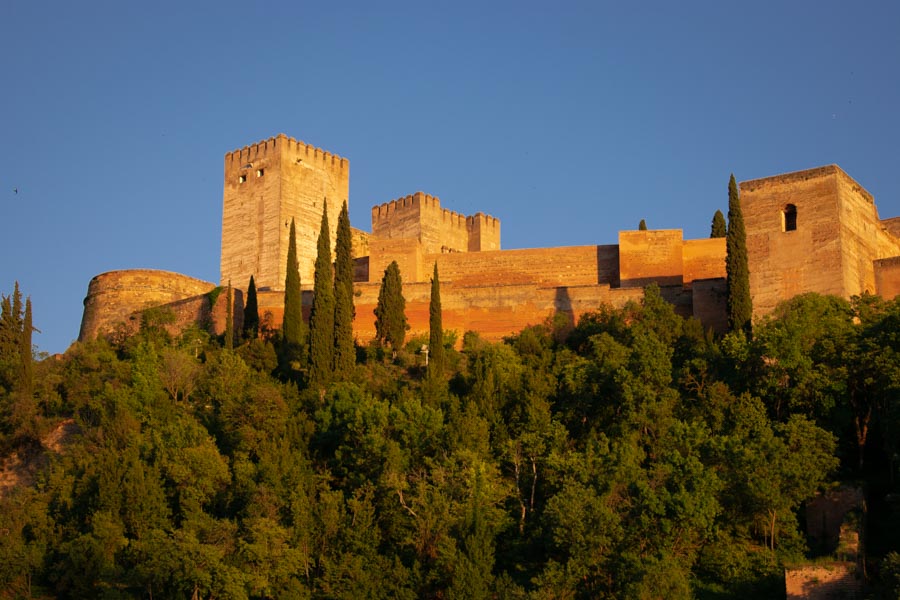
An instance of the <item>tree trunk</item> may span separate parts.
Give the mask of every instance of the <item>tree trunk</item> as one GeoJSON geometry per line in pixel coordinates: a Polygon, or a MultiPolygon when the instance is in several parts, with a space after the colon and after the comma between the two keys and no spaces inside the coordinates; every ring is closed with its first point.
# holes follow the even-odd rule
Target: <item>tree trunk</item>
{"type": "Polygon", "coordinates": [[[858,467],[860,471],[863,469],[864,461],[864,452],[867,436],[869,423],[871,418],[872,410],[871,405],[864,416],[861,416],[857,413],[854,421],[856,432],[858,448],[858,467]]]}
{"type": "Polygon", "coordinates": [[[770,536],[770,550],[774,551],[776,531],[776,521],[777,513],[775,510],[771,510],[770,513],[771,517],[770,536]]]}

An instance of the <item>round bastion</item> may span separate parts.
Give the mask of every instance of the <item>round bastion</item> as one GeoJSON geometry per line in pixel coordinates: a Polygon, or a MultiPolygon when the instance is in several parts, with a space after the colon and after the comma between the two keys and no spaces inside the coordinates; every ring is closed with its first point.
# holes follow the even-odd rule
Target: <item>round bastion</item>
{"type": "Polygon", "coordinates": [[[215,288],[215,284],[174,272],[146,269],[132,269],[107,272],[96,276],[90,281],[87,294],[84,300],[84,312],[78,341],[92,340],[100,333],[112,331],[117,323],[128,321],[135,312],[201,295],[207,293],[215,288]]]}

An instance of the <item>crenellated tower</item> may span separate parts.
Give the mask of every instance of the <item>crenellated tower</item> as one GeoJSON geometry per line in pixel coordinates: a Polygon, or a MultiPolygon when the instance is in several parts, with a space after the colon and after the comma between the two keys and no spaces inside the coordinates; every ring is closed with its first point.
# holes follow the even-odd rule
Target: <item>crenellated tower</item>
{"type": "Polygon", "coordinates": [[[349,201],[349,160],[281,134],[274,137],[226,154],[224,164],[224,180],[221,267],[221,284],[227,284],[229,279],[235,287],[246,289],[252,274],[259,289],[283,290],[285,281],[290,221],[295,220],[301,281],[304,287],[312,285],[317,241],[323,209],[327,201],[332,250],[335,243],[338,216],[343,202],[349,201]]]}
{"type": "Polygon", "coordinates": [[[459,252],[472,252],[500,250],[500,221],[481,212],[468,216],[442,207],[439,198],[420,192],[372,207],[372,237],[383,239],[414,239],[421,243],[423,254],[437,254],[459,252]]]}

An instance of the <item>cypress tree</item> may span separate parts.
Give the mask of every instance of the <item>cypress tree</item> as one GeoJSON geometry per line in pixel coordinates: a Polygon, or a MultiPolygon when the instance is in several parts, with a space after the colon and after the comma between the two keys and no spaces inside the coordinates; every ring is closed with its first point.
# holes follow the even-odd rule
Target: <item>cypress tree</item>
{"type": "Polygon", "coordinates": [[[32,304],[29,296],[25,303],[24,319],[22,331],[20,354],[22,364],[21,375],[21,379],[19,383],[19,388],[25,399],[29,402],[33,395],[33,367],[32,344],[32,334],[33,330],[32,319],[32,304]]]}
{"type": "Polygon", "coordinates": [[[302,314],[302,296],[298,262],[296,248],[296,237],[294,220],[292,219],[290,229],[284,302],[284,314],[282,327],[284,343],[291,345],[302,345],[304,341],[304,326],[302,314]]]}
{"type": "Polygon", "coordinates": [[[334,293],[335,301],[334,326],[334,372],[337,379],[346,379],[354,367],[356,358],[353,337],[352,323],[354,316],[353,293],[353,265],[351,232],[348,208],[345,200],[340,213],[337,228],[335,267],[334,293]]]}
{"type": "Polygon", "coordinates": [[[727,233],[727,227],[724,215],[720,210],[717,209],[712,220],[710,238],[725,238],[727,233]]]}
{"type": "Polygon", "coordinates": [[[641,219],[638,229],[641,231],[646,231],[647,229],[647,225],[644,219],[641,219]]]}
{"type": "Polygon", "coordinates": [[[18,281],[16,281],[14,285],[14,291],[12,299],[12,314],[16,322],[20,327],[23,316],[23,308],[21,292],[20,291],[18,281]]]}
{"type": "Polygon", "coordinates": [[[741,210],[739,194],[735,180],[732,173],[729,183],[729,196],[728,227],[726,237],[727,312],[729,329],[734,330],[742,330],[749,333],[751,328],[752,302],[750,294],[749,271],[745,229],[741,210]]]}
{"type": "Polygon", "coordinates": [[[326,203],[323,207],[323,211],[317,247],[317,256],[315,264],[313,301],[310,317],[310,332],[309,377],[311,385],[321,389],[330,381],[333,367],[335,326],[335,304],[329,228],[326,203]]]}
{"type": "Polygon", "coordinates": [[[408,328],[407,320],[405,314],[405,300],[402,294],[402,281],[398,264],[393,260],[385,270],[380,289],[377,305],[374,311],[376,318],[375,322],[376,338],[380,343],[390,345],[394,354],[402,347],[405,339],[405,333],[408,328]]]}
{"type": "Polygon", "coordinates": [[[4,295],[0,296],[0,396],[3,390],[10,391],[17,387],[21,374],[21,368],[22,360],[20,356],[22,343],[22,330],[23,324],[21,295],[17,281],[12,297],[4,295]]]}
{"type": "Polygon", "coordinates": [[[244,312],[244,319],[243,334],[245,338],[252,340],[258,338],[259,324],[259,318],[257,294],[254,277],[255,276],[251,275],[247,291],[247,297],[244,312]]]}
{"type": "Polygon", "coordinates": [[[441,301],[440,296],[440,288],[437,263],[435,261],[431,289],[429,312],[430,319],[429,324],[430,331],[429,342],[429,358],[428,373],[430,378],[439,378],[443,376],[444,368],[444,356],[441,301]]]}
{"type": "Polygon", "coordinates": [[[233,349],[234,338],[233,319],[233,293],[231,283],[229,279],[226,296],[226,320],[224,338],[225,348],[229,350],[233,349]]]}

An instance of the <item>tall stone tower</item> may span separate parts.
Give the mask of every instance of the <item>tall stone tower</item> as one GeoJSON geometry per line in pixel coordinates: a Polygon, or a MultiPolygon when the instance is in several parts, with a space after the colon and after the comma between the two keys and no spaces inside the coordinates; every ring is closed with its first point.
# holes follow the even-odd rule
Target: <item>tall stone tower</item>
{"type": "Polygon", "coordinates": [[[349,200],[349,160],[280,134],[276,137],[225,154],[221,266],[221,285],[231,282],[233,286],[246,290],[252,274],[259,289],[284,290],[290,224],[292,217],[295,222],[301,282],[303,286],[312,286],[317,243],[323,208],[327,203],[332,253],[334,249],[338,216],[343,203],[349,200]]]}
{"type": "Polygon", "coordinates": [[[751,292],[754,316],[769,314],[779,302],[806,292],[837,295],[846,298],[866,292],[876,293],[875,260],[900,254],[900,246],[879,218],[873,196],[836,165],[822,167],[740,183],[741,205],[746,228],[751,292]]]}

